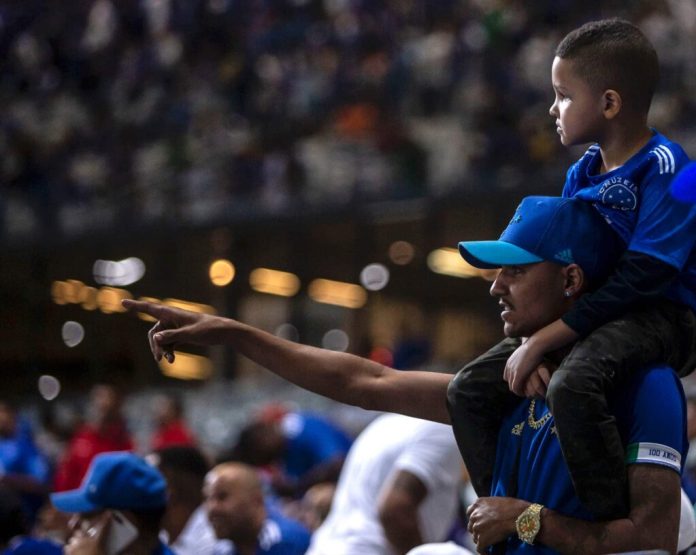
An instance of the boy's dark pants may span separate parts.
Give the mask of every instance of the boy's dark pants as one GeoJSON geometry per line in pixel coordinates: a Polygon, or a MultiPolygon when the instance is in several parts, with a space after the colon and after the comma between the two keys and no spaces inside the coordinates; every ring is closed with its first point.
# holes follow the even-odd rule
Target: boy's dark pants
{"type": "MultiPolygon", "coordinates": [[[[666,300],[633,311],[622,318],[606,324],[578,343],[553,375],[547,391],[547,402],[554,417],[557,436],[579,499],[599,520],[625,517],[629,511],[627,477],[623,445],[614,418],[609,411],[607,396],[635,371],[655,362],[665,362],[684,376],[696,367],[696,318],[691,310],[666,300]]],[[[510,392],[502,377],[506,360],[520,344],[519,339],[506,339],[459,371],[448,387],[448,406],[456,439],[476,492],[480,495],[490,495],[498,434],[502,420],[511,408],[522,400],[510,392]]]]}

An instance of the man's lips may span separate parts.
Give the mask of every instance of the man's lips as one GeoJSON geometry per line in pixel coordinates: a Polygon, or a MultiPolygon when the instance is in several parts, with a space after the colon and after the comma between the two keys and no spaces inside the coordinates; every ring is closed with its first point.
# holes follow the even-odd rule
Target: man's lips
{"type": "Polygon", "coordinates": [[[505,320],[506,316],[508,316],[513,309],[513,307],[507,303],[500,301],[499,305],[501,309],[501,319],[505,320]]]}

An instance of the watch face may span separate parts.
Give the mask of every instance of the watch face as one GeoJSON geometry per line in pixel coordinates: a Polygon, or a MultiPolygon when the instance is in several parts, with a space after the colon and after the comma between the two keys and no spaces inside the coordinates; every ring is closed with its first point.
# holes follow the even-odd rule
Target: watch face
{"type": "Polygon", "coordinates": [[[534,516],[527,514],[520,519],[519,526],[520,533],[526,535],[531,535],[537,532],[539,528],[539,521],[534,516]]]}
{"type": "Polygon", "coordinates": [[[540,530],[541,525],[540,518],[540,506],[538,510],[536,505],[532,505],[517,518],[516,523],[516,528],[519,539],[528,544],[533,544],[537,534],[540,530]]]}

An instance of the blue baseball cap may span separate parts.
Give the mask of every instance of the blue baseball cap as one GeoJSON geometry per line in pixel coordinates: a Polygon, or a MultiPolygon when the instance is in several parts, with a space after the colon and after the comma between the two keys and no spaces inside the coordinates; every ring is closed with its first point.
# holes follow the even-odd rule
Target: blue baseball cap
{"type": "Polygon", "coordinates": [[[79,489],[51,494],[51,502],[60,511],[72,513],[81,513],[112,509],[140,511],[151,510],[166,507],[166,482],[161,473],[142,458],[130,452],[110,452],[99,454],[93,459],[89,469],[79,489]]]}
{"type": "Polygon", "coordinates": [[[686,202],[696,203],[696,162],[690,162],[682,168],[682,169],[672,181],[671,188],[672,195],[678,200],[686,202]]]}
{"type": "Polygon", "coordinates": [[[474,267],[485,269],[494,269],[502,266],[531,264],[546,261],[554,262],[564,266],[574,263],[578,264],[592,283],[596,284],[610,273],[624,246],[617,235],[593,206],[588,202],[572,198],[531,196],[523,199],[510,222],[497,241],[467,241],[459,243],[459,250],[462,257],[474,267]]]}

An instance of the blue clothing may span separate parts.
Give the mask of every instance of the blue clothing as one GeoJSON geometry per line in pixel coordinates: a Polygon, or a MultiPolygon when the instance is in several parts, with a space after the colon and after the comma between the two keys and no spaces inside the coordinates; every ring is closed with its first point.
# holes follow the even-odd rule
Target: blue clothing
{"type": "MultiPolygon", "coordinates": [[[[554,421],[543,401],[524,400],[504,419],[499,435],[492,489],[492,496],[510,496],[541,504],[567,516],[592,521],[592,516],[577,498],[555,434],[554,421]],[[536,430],[530,425],[529,418],[537,424],[536,430]]],[[[636,373],[611,400],[611,405],[626,451],[626,464],[656,464],[681,472],[688,448],[686,433],[686,405],[681,384],[675,373],[666,366],[654,366],[636,373]]],[[[515,536],[508,539],[507,553],[550,555],[557,552],[543,546],[525,544],[515,536]]]]}
{"type": "Polygon", "coordinates": [[[9,546],[0,553],[0,555],[62,555],[63,549],[61,545],[51,541],[34,539],[29,537],[22,536],[13,539],[9,546]]]}
{"type": "Polygon", "coordinates": [[[22,425],[18,425],[17,433],[11,437],[0,437],[0,474],[16,474],[29,476],[41,483],[47,483],[50,475],[50,468],[47,460],[36,446],[31,436],[22,425]]]}
{"type": "Polygon", "coordinates": [[[160,541],[158,547],[154,549],[151,555],[176,555],[167,545],[160,541]]]}
{"type": "Polygon", "coordinates": [[[283,432],[286,438],[286,448],[283,459],[285,473],[290,477],[299,478],[312,469],[320,465],[336,459],[344,459],[352,443],[351,438],[339,428],[326,420],[310,414],[301,412],[291,412],[284,417],[281,424],[283,432]]]}
{"type": "Polygon", "coordinates": [[[667,297],[696,310],[696,253],[693,248],[696,243],[696,205],[681,203],[674,199],[670,193],[670,184],[676,173],[689,162],[689,158],[681,147],[654,131],[653,136],[645,146],[622,166],[606,173],[599,174],[602,162],[599,146],[594,144],[585,153],[568,171],[563,191],[564,197],[576,197],[592,203],[627,245],[628,250],[649,255],[677,269],[681,272],[666,292],[667,297]]]}
{"type": "MultiPolygon", "coordinates": [[[[33,478],[38,484],[48,484],[50,477],[50,466],[46,457],[40,452],[33,439],[30,428],[26,422],[19,420],[17,424],[15,434],[10,437],[0,437],[0,475],[18,475],[33,478]]],[[[43,501],[42,496],[27,494],[21,494],[23,507],[31,523],[33,523],[36,514],[43,501]]]]}
{"type": "MultiPolygon", "coordinates": [[[[256,555],[303,555],[308,549],[311,537],[309,531],[299,523],[282,515],[279,511],[272,511],[268,516],[259,535],[259,544],[256,550],[256,555]]],[[[239,555],[233,543],[227,540],[222,540],[215,546],[214,555],[239,555]]]]}

